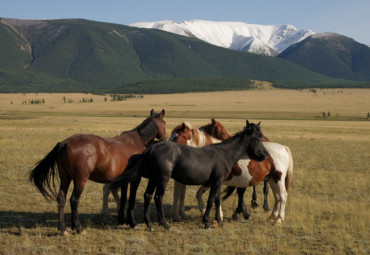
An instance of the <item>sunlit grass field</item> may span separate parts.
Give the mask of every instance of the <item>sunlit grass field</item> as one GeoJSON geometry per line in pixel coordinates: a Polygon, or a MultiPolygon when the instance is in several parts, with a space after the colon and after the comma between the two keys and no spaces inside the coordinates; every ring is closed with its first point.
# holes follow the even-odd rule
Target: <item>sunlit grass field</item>
{"type": "MultiPolygon", "coordinates": [[[[172,95],[146,95],[120,102],[112,102],[110,95],[69,94],[0,94],[0,254],[370,254],[370,165],[370,121],[366,119],[370,108],[370,90],[360,89],[336,89],[311,91],[273,90],[176,94],[172,95]],[[252,215],[251,219],[232,221],[232,214],[237,205],[237,196],[233,196],[222,204],[225,219],[222,226],[204,230],[195,198],[197,187],[187,187],[186,212],[189,218],[179,223],[170,221],[173,190],[173,180],[168,186],[164,201],[164,209],[172,229],[166,232],[160,225],[154,225],[155,231],[149,233],[143,223],[143,194],[147,181],[143,179],[137,197],[136,216],[139,226],[134,230],[116,224],[115,204],[111,196],[109,205],[111,216],[105,217],[100,214],[102,203],[102,184],[88,182],[80,202],[79,213],[83,224],[87,229],[87,235],[58,236],[57,226],[57,202],[47,202],[27,178],[28,173],[37,161],[43,158],[57,142],[77,133],[88,133],[109,137],[134,128],[146,118],[153,107],[157,112],[166,109],[167,134],[180,122],[187,120],[195,127],[209,123],[212,116],[223,123],[231,134],[243,129],[246,118],[253,122],[262,121],[262,130],[270,140],[289,146],[293,154],[294,164],[293,178],[288,195],[285,223],[279,227],[270,225],[266,220],[269,215],[262,210],[263,197],[261,184],[257,186],[260,208],[250,209],[251,187],[246,191],[245,200],[252,215]],[[38,99],[45,102],[38,104],[27,103],[38,99]],[[85,99],[93,98],[93,102],[81,102],[85,99]]],[[[68,200],[66,207],[67,226],[70,227],[70,209],[68,200]]],[[[157,219],[153,201],[151,212],[155,224],[157,219]]],[[[274,199],[271,191],[268,204],[272,207],[274,199]]]]}

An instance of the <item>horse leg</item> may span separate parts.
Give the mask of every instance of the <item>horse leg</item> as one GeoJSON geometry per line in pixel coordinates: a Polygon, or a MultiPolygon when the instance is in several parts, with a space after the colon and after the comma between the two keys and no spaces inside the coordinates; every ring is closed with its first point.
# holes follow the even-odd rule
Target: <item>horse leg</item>
{"type": "Polygon", "coordinates": [[[74,180],[74,188],[70,200],[72,215],[72,230],[76,230],[78,234],[79,233],[83,233],[85,231],[84,230],[80,222],[78,212],[79,201],[85,185],[87,181],[87,178],[86,180],[78,181],[74,180]]]}
{"type": "Polygon", "coordinates": [[[108,216],[108,198],[111,190],[110,189],[108,185],[109,184],[105,184],[103,187],[103,200],[102,209],[101,213],[106,216],[107,214],[108,216]]]}
{"type": "Polygon", "coordinates": [[[161,183],[157,186],[156,192],[154,198],[156,206],[158,219],[159,220],[159,224],[163,226],[166,230],[170,229],[170,227],[167,223],[164,215],[163,206],[163,197],[165,193],[166,187],[169,180],[167,179],[163,179],[161,183]]]}
{"type": "Polygon", "coordinates": [[[180,198],[179,211],[181,219],[184,219],[188,216],[185,213],[184,203],[186,192],[186,185],[183,185],[182,189],[180,191],[180,198]]]}
{"type": "Polygon", "coordinates": [[[137,190],[139,185],[141,181],[141,177],[136,180],[130,183],[130,193],[128,209],[127,216],[127,221],[131,228],[135,228],[135,227],[137,224],[135,220],[134,212],[136,196],[137,190]]]}
{"type": "Polygon", "coordinates": [[[149,180],[146,190],[144,194],[144,221],[151,232],[153,229],[152,225],[150,221],[150,212],[149,208],[151,200],[153,196],[153,194],[156,188],[156,184],[155,184],[154,180],[150,179],[149,180]]]}
{"type": "Polygon", "coordinates": [[[274,198],[275,200],[273,209],[271,214],[269,218],[269,220],[273,223],[277,220],[279,212],[280,202],[280,198],[278,190],[278,187],[274,180],[270,179],[269,182],[271,188],[273,192],[274,198]]]}
{"type": "MultiPolygon", "coordinates": [[[[215,200],[215,198],[217,194],[217,192],[220,188],[221,184],[217,183],[211,186],[211,191],[210,189],[209,197],[207,202],[207,206],[205,212],[203,216],[203,223],[205,224],[204,228],[207,229],[210,227],[209,221],[209,217],[210,211],[215,200]]],[[[219,210],[216,210],[218,214],[219,214],[219,210]]]]}
{"type": "Polygon", "coordinates": [[[270,209],[268,203],[268,197],[269,189],[268,180],[264,180],[263,195],[264,193],[264,202],[263,207],[265,212],[268,212],[270,209]]]}
{"type": "Polygon", "coordinates": [[[238,206],[233,215],[233,219],[237,219],[239,214],[242,214],[245,219],[249,219],[250,217],[250,215],[247,210],[244,201],[244,194],[246,190],[246,188],[237,188],[238,200],[238,206]]]}
{"type": "Polygon", "coordinates": [[[223,220],[223,216],[221,206],[221,200],[220,195],[221,185],[219,185],[219,187],[217,191],[216,192],[214,203],[215,203],[215,218],[219,226],[221,226],[221,221],[223,220]]]}
{"type": "Polygon", "coordinates": [[[285,215],[285,209],[287,198],[287,192],[285,187],[285,183],[284,182],[280,180],[278,183],[278,189],[280,200],[280,205],[278,217],[275,223],[276,224],[280,224],[284,221],[285,215]]]}
{"type": "Polygon", "coordinates": [[[184,185],[176,181],[175,181],[174,185],[173,202],[172,211],[173,221],[181,221],[179,205],[179,201],[181,194],[180,195],[181,191],[183,185],[184,187],[184,185]]]}
{"type": "Polygon", "coordinates": [[[121,187],[121,196],[120,203],[119,212],[117,216],[117,220],[119,225],[123,225],[126,221],[126,219],[124,211],[127,198],[127,195],[128,183],[123,183],[121,187]]]}
{"type": "Polygon", "coordinates": [[[202,215],[204,215],[205,211],[205,207],[202,197],[204,193],[205,193],[207,189],[210,189],[207,187],[202,185],[198,190],[196,194],[197,202],[198,200],[198,207],[202,215]]]}
{"type": "Polygon", "coordinates": [[[72,179],[66,178],[61,178],[61,180],[60,189],[57,197],[58,207],[58,229],[60,232],[60,233],[62,236],[68,234],[65,223],[64,214],[64,208],[66,203],[66,199],[67,193],[71,180],[72,179]]]}
{"type": "Polygon", "coordinates": [[[118,189],[113,189],[109,190],[111,191],[117,206],[116,210],[118,214],[120,207],[120,198],[118,193],[118,189]]]}
{"type": "Polygon", "coordinates": [[[259,207],[259,205],[257,201],[257,198],[256,187],[257,186],[253,185],[253,190],[251,203],[251,207],[254,209],[258,207],[259,207]]]}

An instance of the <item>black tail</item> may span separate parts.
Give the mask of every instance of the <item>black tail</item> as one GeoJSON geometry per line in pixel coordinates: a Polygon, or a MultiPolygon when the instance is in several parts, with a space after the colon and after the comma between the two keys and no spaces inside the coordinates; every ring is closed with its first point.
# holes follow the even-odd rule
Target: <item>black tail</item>
{"type": "Polygon", "coordinates": [[[122,184],[131,182],[141,177],[142,171],[143,173],[143,168],[142,163],[143,165],[143,159],[142,154],[135,154],[129,158],[128,164],[124,172],[110,183],[109,184],[110,189],[116,189],[122,186],[122,184]]]}
{"type": "Polygon", "coordinates": [[[57,157],[60,152],[64,147],[66,143],[60,142],[45,156],[45,158],[39,161],[33,170],[30,171],[29,176],[29,181],[33,183],[47,200],[51,199],[55,200],[57,195],[54,178],[56,173],[56,168],[55,166],[57,157]]]}
{"type": "Polygon", "coordinates": [[[222,193],[222,194],[226,194],[222,197],[222,201],[223,201],[230,197],[232,194],[236,189],[236,187],[228,186],[222,193]]]}

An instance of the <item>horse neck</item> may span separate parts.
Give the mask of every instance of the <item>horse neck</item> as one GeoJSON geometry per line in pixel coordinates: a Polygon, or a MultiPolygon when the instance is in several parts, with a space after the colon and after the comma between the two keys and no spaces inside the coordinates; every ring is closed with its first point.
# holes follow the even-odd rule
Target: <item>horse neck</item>
{"type": "Polygon", "coordinates": [[[146,145],[153,141],[155,138],[158,132],[158,127],[156,123],[153,119],[149,118],[139,125],[139,126],[129,132],[137,132],[141,139],[144,144],[146,145]]]}
{"type": "Polygon", "coordinates": [[[238,134],[224,141],[219,145],[215,145],[218,146],[224,150],[224,154],[226,154],[228,158],[230,158],[234,163],[240,159],[243,154],[247,151],[248,146],[248,142],[245,142],[243,138],[244,138],[244,135],[240,134],[238,134]]]}
{"type": "Polygon", "coordinates": [[[191,140],[188,141],[188,145],[195,147],[201,147],[216,143],[220,143],[221,141],[213,137],[198,129],[193,129],[192,132],[192,136],[191,140]]]}

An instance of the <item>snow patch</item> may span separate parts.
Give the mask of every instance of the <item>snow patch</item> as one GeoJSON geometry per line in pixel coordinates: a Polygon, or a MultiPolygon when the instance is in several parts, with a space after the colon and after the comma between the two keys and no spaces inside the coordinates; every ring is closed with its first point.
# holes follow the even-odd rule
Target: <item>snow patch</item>
{"type": "Polygon", "coordinates": [[[291,25],[262,25],[250,24],[239,22],[219,22],[199,20],[193,20],[178,22],[166,20],[165,21],[132,23],[130,26],[142,28],[151,28],[158,29],[177,34],[190,37],[194,37],[214,45],[231,49],[245,51],[267,55],[274,56],[280,53],[293,44],[301,41],[315,33],[310,30],[300,30],[291,25]]]}

